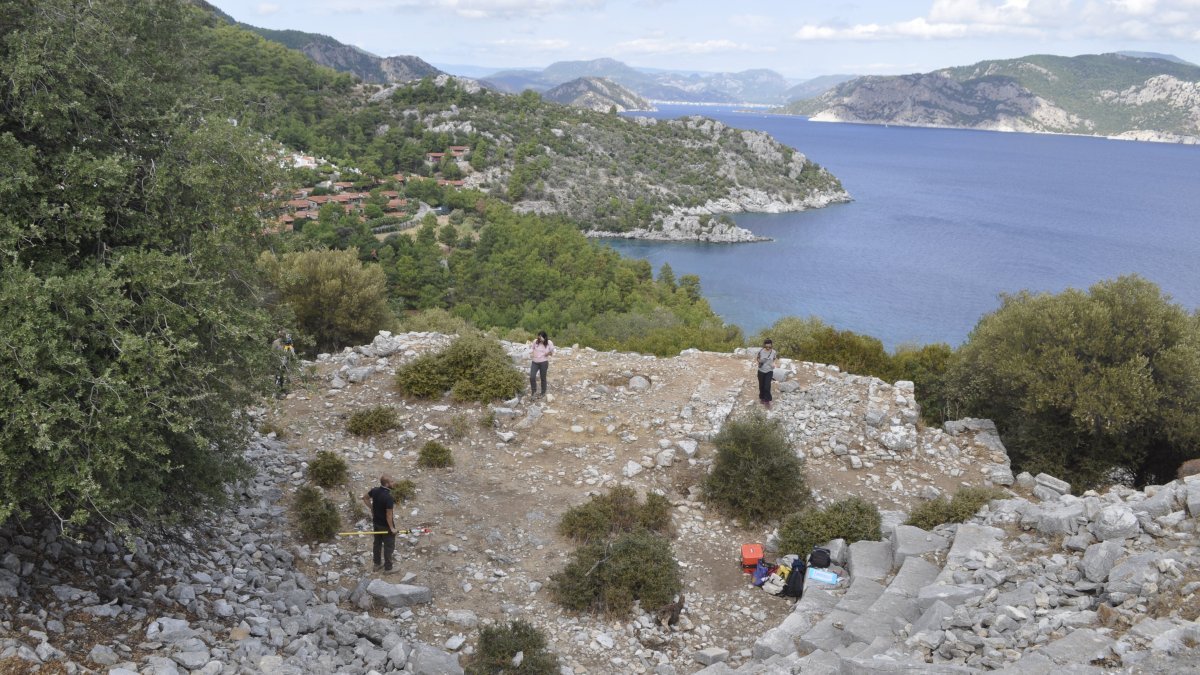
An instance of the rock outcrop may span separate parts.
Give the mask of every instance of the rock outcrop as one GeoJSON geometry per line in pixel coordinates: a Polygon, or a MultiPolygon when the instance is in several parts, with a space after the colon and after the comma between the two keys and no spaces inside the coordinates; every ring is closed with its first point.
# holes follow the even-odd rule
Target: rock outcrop
{"type": "Polygon", "coordinates": [[[599,77],[582,77],[559,85],[545,92],[542,97],[546,100],[576,107],[584,108],[599,112],[653,111],[657,109],[651,102],[622,86],[608,79],[599,77]]]}

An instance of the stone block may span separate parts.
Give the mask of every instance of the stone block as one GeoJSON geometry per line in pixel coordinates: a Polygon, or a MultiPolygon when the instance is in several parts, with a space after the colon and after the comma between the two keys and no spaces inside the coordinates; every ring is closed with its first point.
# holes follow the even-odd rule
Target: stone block
{"type": "Polygon", "coordinates": [[[463,675],[464,671],[458,662],[457,656],[431,646],[421,643],[416,643],[408,659],[408,665],[414,675],[463,675]]]}
{"type": "Polygon", "coordinates": [[[960,567],[964,562],[973,556],[990,553],[997,554],[1001,553],[1004,530],[994,527],[969,523],[958,524],[954,540],[946,559],[946,567],[939,579],[943,581],[947,578],[947,572],[952,568],[960,567]]]}
{"type": "Polygon", "coordinates": [[[931,607],[935,602],[941,601],[950,606],[957,606],[971,598],[982,596],[987,590],[982,584],[934,584],[921,589],[918,593],[918,605],[923,608],[931,607]]]}
{"type": "MultiPolygon", "coordinates": [[[[1200,481],[1193,481],[1186,484],[1185,503],[1186,509],[1189,515],[1194,518],[1200,517],[1200,481]]],[[[1200,477],[1199,473],[1196,477],[1200,477]]],[[[1194,478],[1190,475],[1189,478],[1194,478]]]]}
{"type": "Polygon", "coordinates": [[[892,534],[893,552],[893,563],[894,567],[900,567],[909,556],[919,556],[926,553],[940,551],[949,547],[949,541],[944,537],[926,531],[918,527],[907,525],[898,525],[892,534]]]}
{"type": "Polygon", "coordinates": [[[1036,485],[1036,481],[1030,472],[1022,472],[1015,477],[1015,481],[1017,486],[1027,490],[1032,490],[1036,485]]]}
{"type": "Polygon", "coordinates": [[[432,593],[428,587],[405,584],[394,584],[378,579],[372,579],[366,589],[367,594],[381,602],[385,607],[393,608],[408,607],[417,604],[422,604],[432,602],[432,593]]]}
{"type": "Polygon", "coordinates": [[[1081,520],[1085,520],[1085,508],[1083,502],[1077,500],[1068,503],[1048,504],[1043,506],[1042,514],[1037,526],[1039,532],[1049,535],[1071,535],[1077,533],[1081,520]]]}
{"type": "Polygon", "coordinates": [[[709,647],[699,650],[694,653],[693,657],[695,661],[705,666],[709,666],[716,663],[727,661],[729,654],[728,650],[716,647],[709,647]]]}
{"type": "Polygon", "coordinates": [[[1105,581],[1116,563],[1123,553],[1123,543],[1118,540],[1110,540],[1088,546],[1079,565],[1079,569],[1088,580],[1099,583],[1105,581]]]}
{"type": "Polygon", "coordinates": [[[852,578],[851,586],[846,593],[839,601],[836,606],[837,610],[854,615],[860,614],[867,610],[882,594],[884,590],[883,586],[869,579],[863,578],[852,578]]]}
{"type": "Polygon", "coordinates": [[[848,569],[852,578],[852,583],[860,579],[868,579],[878,581],[887,577],[892,568],[892,555],[891,544],[887,542],[858,541],[849,546],[848,569]]]}
{"type": "Polygon", "coordinates": [[[917,597],[921,589],[934,583],[941,570],[935,565],[919,557],[909,557],[904,561],[899,570],[886,589],[884,593],[895,594],[909,598],[917,597]]]}
{"type": "Polygon", "coordinates": [[[1050,488],[1060,495],[1069,494],[1072,488],[1069,483],[1045,473],[1040,473],[1034,478],[1037,485],[1050,488]]]}
{"type": "Polygon", "coordinates": [[[1109,656],[1114,642],[1112,638],[1106,636],[1093,629],[1080,629],[1071,632],[1062,638],[1051,642],[1041,647],[1037,651],[1057,664],[1064,665],[1088,664],[1096,660],[1103,659],[1109,656]]]}
{"type": "Polygon", "coordinates": [[[1160,577],[1158,563],[1162,558],[1162,553],[1144,553],[1130,556],[1121,561],[1109,571],[1106,589],[1109,593],[1126,593],[1135,595],[1139,593],[1144,584],[1158,581],[1160,577]]]}
{"type": "Polygon", "coordinates": [[[1141,530],[1138,520],[1132,509],[1123,504],[1116,504],[1102,508],[1090,528],[1093,534],[1101,541],[1114,540],[1123,540],[1138,535],[1141,530]]]}
{"type": "Polygon", "coordinates": [[[793,668],[790,672],[808,675],[840,675],[842,659],[837,654],[823,650],[817,650],[796,661],[797,668],[793,668]]]}
{"type": "Polygon", "coordinates": [[[848,555],[848,545],[844,539],[839,538],[829,541],[823,545],[829,550],[832,563],[838,565],[844,566],[846,564],[848,555]]]}
{"type": "Polygon", "coordinates": [[[939,630],[943,630],[943,622],[953,615],[953,608],[946,603],[940,600],[936,600],[926,609],[917,620],[913,622],[911,633],[925,632],[939,630]]]}

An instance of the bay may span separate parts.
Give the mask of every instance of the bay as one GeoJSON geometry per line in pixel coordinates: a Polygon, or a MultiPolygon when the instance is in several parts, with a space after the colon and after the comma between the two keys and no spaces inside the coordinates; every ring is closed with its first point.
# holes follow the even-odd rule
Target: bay
{"type": "Polygon", "coordinates": [[[699,274],[703,291],[718,314],[752,334],[784,316],[817,316],[833,326],[878,337],[890,348],[906,343],[961,343],[982,315],[998,308],[1000,294],[1020,291],[1057,292],[1069,287],[1081,288],[1126,274],[1138,274],[1154,282],[1189,310],[1200,306],[1200,147],[1069,136],[811,122],[805,119],[709,107],[663,106],[656,118],[700,113],[736,127],[766,131],[839,176],[855,202],[801,213],[734,215],[738,224],[775,241],[732,245],[608,240],[623,255],[646,259],[657,269],[668,262],[676,274],[699,274]]]}

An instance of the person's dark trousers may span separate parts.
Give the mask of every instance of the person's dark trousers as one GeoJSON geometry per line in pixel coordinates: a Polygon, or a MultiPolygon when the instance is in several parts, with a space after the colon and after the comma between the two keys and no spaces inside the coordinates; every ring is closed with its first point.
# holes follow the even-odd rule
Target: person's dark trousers
{"type": "Polygon", "coordinates": [[[548,362],[531,362],[530,375],[531,393],[537,394],[537,379],[540,372],[541,390],[544,395],[546,392],[546,386],[548,367],[548,362]]]}
{"type": "Polygon", "coordinates": [[[772,402],[771,386],[773,375],[773,371],[762,372],[758,370],[759,396],[761,402],[768,403],[772,402]]]}
{"type": "Polygon", "coordinates": [[[395,546],[396,534],[378,534],[373,536],[373,559],[376,569],[382,564],[385,570],[391,570],[393,567],[393,557],[395,546]]]}

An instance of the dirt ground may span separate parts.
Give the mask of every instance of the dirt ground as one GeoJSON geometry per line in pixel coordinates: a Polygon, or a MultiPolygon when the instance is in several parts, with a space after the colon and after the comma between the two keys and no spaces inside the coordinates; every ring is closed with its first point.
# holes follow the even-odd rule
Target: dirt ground
{"type": "MultiPolygon", "coordinates": [[[[756,637],[783,621],[792,603],[753,588],[737,563],[741,543],[768,543],[769,529],[745,529],[713,512],[695,497],[715,451],[705,439],[730,415],[759,406],[754,368],[749,358],[697,351],[669,359],[561,348],[549,368],[550,396],[499,407],[404,400],[392,386],[393,363],[363,382],[339,390],[327,387],[331,371],[343,364],[336,359],[317,364],[309,383],[276,404],[267,416],[290,446],[312,456],[319,450],[333,450],[349,461],[353,484],[331,494],[341,506],[343,521],[365,530],[371,524],[358,498],[384,474],[416,482],[416,498],[396,509],[399,528],[427,527],[433,532],[397,542],[398,572],[386,578],[431,587],[435,602],[414,611],[419,638],[438,646],[457,634],[465,637],[470,652],[478,632],[447,613],[468,609],[482,621],[523,618],[545,630],[553,650],[576,672],[648,671],[667,660],[682,673],[700,669],[691,654],[708,646],[729,649],[731,666],[746,658],[756,637]],[[554,531],[562,513],[617,484],[670,497],[678,536],[673,545],[685,578],[687,602],[680,625],[666,632],[635,616],[621,621],[565,612],[551,601],[545,586],[550,576],[564,567],[574,546],[554,531]],[[349,435],[344,428],[351,412],[379,405],[395,406],[401,427],[367,440],[349,435]],[[456,464],[448,469],[418,469],[417,450],[431,439],[450,447],[456,464]],[[632,385],[634,375],[649,381],[644,391],[632,385]],[[658,455],[666,450],[675,456],[667,467],[658,455]]],[[[849,456],[813,448],[824,440],[819,433],[798,445],[807,456],[807,480],[822,502],[861,495],[886,508],[908,508],[928,486],[950,494],[961,485],[982,482],[967,470],[987,461],[939,436],[897,462],[866,459],[860,469],[850,469],[849,456]]],[[[868,443],[859,431],[869,398],[826,367],[800,363],[795,376],[799,391],[777,395],[772,415],[786,419],[792,430],[819,416],[821,429],[846,429],[839,434],[855,453],[868,443]],[[815,406],[808,394],[835,390],[842,399],[815,406]]],[[[326,587],[348,593],[370,570],[370,537],[347,537],[315,549],[309,576],[326,587]]],[[[875,405],[895,393],[886,384],[875,405]]]]}

